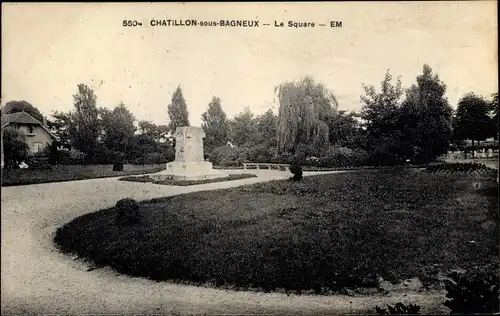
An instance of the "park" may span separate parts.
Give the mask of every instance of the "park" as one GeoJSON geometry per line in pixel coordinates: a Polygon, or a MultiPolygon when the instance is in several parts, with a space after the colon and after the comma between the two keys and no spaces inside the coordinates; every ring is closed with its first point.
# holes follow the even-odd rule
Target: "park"
{"type": "Polygon", "coordinates": [[[9,26],[5,41],[5,62],[1,115],[1,222],[2,314],[13,315],[404,315],[494,314],[499,312],[499,145],[497,76],[490,71],[497,56],[488,50],[493,33],[487,13],[494,11],[492,5],[450,4],[444,7],[406,4],[405,9],[365,3],[360,11],[336,2],[317,10],[297,6],[243,7],[239,15],[223,9],[195,9],[184,3],[166,9],[113,8],[108,3],[82,10],[69,7],[57,18],[52,7],[7,6],[9,26]]]}
{"type": "MultiPolygon", "coordinates": [[[[447,309],[494,310],[498,299],[498,280],[495,273],[498,262],[497,226],[498,216],[498,170],[478,163],[422,162],[418,164],[401,163],[368,165],[340,159],[326,167],[322,159],[301,159],[297,155],[288,161],[254,162],[231,157],[237,148],[228,145],[216,147],[212,152],[222,151],[217,167],[204,154],[205,140],[214,141],[209,129],[182,125],[176,128],[173,141],[174,159],[164,165],[124,164],[122,159],[112,165],[61,165],[55,162],[47,168],[7,169],[7,183],[13,187],[2,188],[2,216],[3,246],[2,267],[10,275],[17,275],[16,282],[8,281],[9,296],[18,295],[19,303],[12,297],[10,311],[29,314],[33,310],[49,312],[53,309],[35,296],[40,287],[49,286],[54,300],[72,295],[86,287],[109,282],[114,294],[104,295],[100,290],[77,300],[79,304],[59,304],[56,309],[61,313],[117,311],[108,304],[116,299],[121,287],[131,286],[154,298],[161,287],[174,295],[165,301],[178,307],[180,314],[204,311],[280,311],[291,315],[308,310],[312,313],[382,313],[386,308],[404,313],[446,313],[447,309]],[[493,288],[482,289],[484,298],[462,305],[467,293],[457,297],[446,296],[461,279],[489,283],[493,288]],[[216,296],[219,303],[212,306],[189,307],[194,301],[185,294],[216,296]],[[29,282],[31,290],[29,307],[23,307],[26,297],[20,289],[29,282]],[[61,284],[77,278],[78,283],[62,289],[61,284]],[[43,265],[31,265],[32,260],[44,261],[43,265]],[[291,177],[297,167],[300,171],[300,177],[291,177]],[[248,303],[233,303],[244,296],[248,303]],[[101,304],[95,304],[98,293],[101,304]],[[13,226],[25,228],[12,231],[13,226]],[[18,269],[27,273],[19,276],[18,269]]],[[[128,296],[127,311],[150,313],[157,307],[164,312],[176,311],[136,302],[128,296]]],[[[159,304],[164,298],[152,299],[159,304]]]]}

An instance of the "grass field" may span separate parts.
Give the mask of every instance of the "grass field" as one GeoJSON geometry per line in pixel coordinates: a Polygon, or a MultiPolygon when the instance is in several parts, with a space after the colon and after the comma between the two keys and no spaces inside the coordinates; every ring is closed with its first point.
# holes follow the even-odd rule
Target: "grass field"
{"type": "Polygon", "coordinates": [[[165,170],[166,164],[158,164],[156,165],[124,165],[124,169],[122,172],[116,171],[112,171],[114,165],[62,165],[54,166],[50,169],[6,169],[2,170],[2,186],[8,186],[34,184],[42,183],[70,181],[109,177],[117,177],[127,175],[153,173],[165,170]]]}
{"type": "Polygon", "coordinates": [[[342,289],[377,286],[378,277],[395,282],[417,276],[425,285],[435,282],[439,274],[458,268],[485,267],[498,259],[498,196],[495,176],[480,176],[473,178],[461,173],[449,175],[411,170],[393,172],[387,170],[306,177],[302,182],[274,181],[224,190],[201,192],[143,202],[140,207],[141,222],[134,226],[115,225],[116,211],[112,208],[81,216],[57,230],[55,241],[63,252],[74,253],[99,265],[108,265],[123,273],[159,280],[172,280],[197,284],[204,283],[239,289],[254,288],[266,291],[280,290],[301,292],[332,293],[342,289]]]}
{"type": "Polygon", "coordinates": [[[143,176],[129,176],[118,179],[121,181],[126,181],[147,183],[151,183],[165,185],[182,186],[186,186],[202,184],[230,181],[238,180],[258,177],[253,174],[231,174],[227,176],[219,178],[200,180],[176,180],[172,179],[160,180],[155,180],[147,175],[143,176]]]}

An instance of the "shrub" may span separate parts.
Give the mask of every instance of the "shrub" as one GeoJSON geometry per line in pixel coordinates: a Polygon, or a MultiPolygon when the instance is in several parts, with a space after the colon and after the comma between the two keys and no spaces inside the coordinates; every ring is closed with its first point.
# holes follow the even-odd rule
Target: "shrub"
{"type": "Polygon", "coordinates": [[[317,165],[323,167],[336,167],[357,166],[365,164],[368,158],[368,154],[360,149],[354,150],[346,147],[330,146],[324,155],[317,160],[317,165]]]}
{"type": "Polygon", "coordinates": [[[116,171],[123,171],[124,165],[125,164],[121,161],[118,161],[113,164],[113,169],[111,170],[116,171]]]}
{"type": "Polygon", "coordinates": [[[290,171],[293,175],[292,180],[294,181],[298,181],[302,180],[303,176],[303,174],[302,167],[299,165],[294,165],[290,166],[290,171]]]}
{"type": "Polygon", "coordinates": [[[445,288],[447,292],[446,297],[450,299],[443,303],[446,307],[450,308],[452,314],[466,314],[479,313],[490,314],[498,313],[500,304],[499,295],[499,277],[497,271],[483,272],[475,271],[465,275],[455,272],[449,275],[450,279],[445,280],[445,288]]]}
{"type": "Polygon", "coordinates": [[[236,162],[239,164],[249,161],[248,157],[249,149],[242,147],[238,147],[232,148],[228,146],[221,146],[216,148],[211,152],[209,156],[209,160],[215,165],[223,165],[229,162],[236,162]]]}
{"type": "Polygon", "coordinates": [[[116,220],[119,225],[133,225],[139,222],[140,218],[139,209],[139,204],[135,200],[128,198],[122,199],[117,202],[115,208],[117,212],[117,216],[116,220]]]}
{"type": "MultiPolygon", "coordinates": [[[[420,306],[415,305],[411,303],[407,306],[406,307],[403,303],[399,302],[400,303],[397,303],[393,306],[387,305],[389,312],[390,315],[413,315],[417,314],[420,310],[420,306]]],[[[386,315],[388,311],[384,308],[379,308],[377,305],[375,308],[377,314],[382,315],[386,315]]]]}
{"type": "Polygon", "coordinates": [[[29,147],[25,139],[26,136],[18,130],[11,127],[7,127],[2,131],[3,135],[3,149],[5,168],[17,168],[18,163],[19,163],[27,158],[29,154],[29,147]]]}
{"type": "Polygon", "coordinates": [[[31,157],[27,162],[29,169],[36,169],[40,170],[47,169],[51,169],[51,165],[49,163],[49,158],[45,157],[35,156],[36,157],[31,157]]]}
{"type": "Polygon", "coordinates": [[[67,165],[76,165],[83,164],[84,161],[86,156],[85,154],[77,150],[72,149],[70,150],[61,150],[59,154],[59,160],[60,164],[67,165]]]}
{"type": "Polygon", "coordinates": [[[426,168],[426,171],[431,172],[447,171],[462,172],[474,171],[483,170],[488,170],[490,169],[483,164],[471,163],[446,163],[444,164],[439,164],[430,166],[426,168]]]}

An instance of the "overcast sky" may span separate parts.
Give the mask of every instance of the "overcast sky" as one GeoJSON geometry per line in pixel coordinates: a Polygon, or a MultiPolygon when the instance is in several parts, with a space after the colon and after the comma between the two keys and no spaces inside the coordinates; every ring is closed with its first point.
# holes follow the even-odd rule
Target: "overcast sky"
{"type": "Polygon", "coordinates": [[[413,83],[425,63],[429,64],[448,86],[446,95],[454,107],[461,96],[470,91],[487,96],[498,90],[497,13],[496,1],[447,2],[420,2],[296,3],[245,3],[175,4],[171,3],[113,4],[2,4],[2,105],[11,100],[27,100],[47,116],[54,110],[67,111],[72,109],[72,96],[81,82],[93,86],[98,97],[98,106],[113,107],[123,101],[137,119],[167,124],[167,106],[176,87],[181,86],[189,109],[191,124],[200,126],[201,116],[214,94],[221,98],[223,108],[230,117],[248,107],[257,115],[273,107],[273,86],[310,74],[322,82],[337,95],[342,110],[360,110],[361,83],[378,85],[389,67],[394,77],[401,76],[405,87],[413,83]],[[151,19],[184,19],[211,20],[229,19],[260,20],[260,28],[204,27],[150,27],[151,19]],[[286,22],[290,20],[316,22],[316,28],[274,28],[274,20],[286,22]],[[122,27],[123,19],[134,19],[143,23],[143,27],[122,27]],[[328,27],[331,20],[343,21],[343,28],[328,27]],[[322,22],[327,27],[317,27],[322,22]]]}

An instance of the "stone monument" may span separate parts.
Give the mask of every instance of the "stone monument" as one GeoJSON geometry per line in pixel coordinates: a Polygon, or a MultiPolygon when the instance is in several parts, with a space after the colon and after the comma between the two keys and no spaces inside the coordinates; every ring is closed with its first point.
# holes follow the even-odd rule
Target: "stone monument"
{"type": "Polygon", "coordinates": [[[156,180],[174,179],[177,180],[199,180],[210,179],[227,176],[226,174],[213,169],[212,163],[204,160],[203,140],[205,134],[202,128],[190,126],[177,127],[174,135],[175,139],[175,161],[167,163],[166,170],[160,172],[150,176],[156,180]]]}

